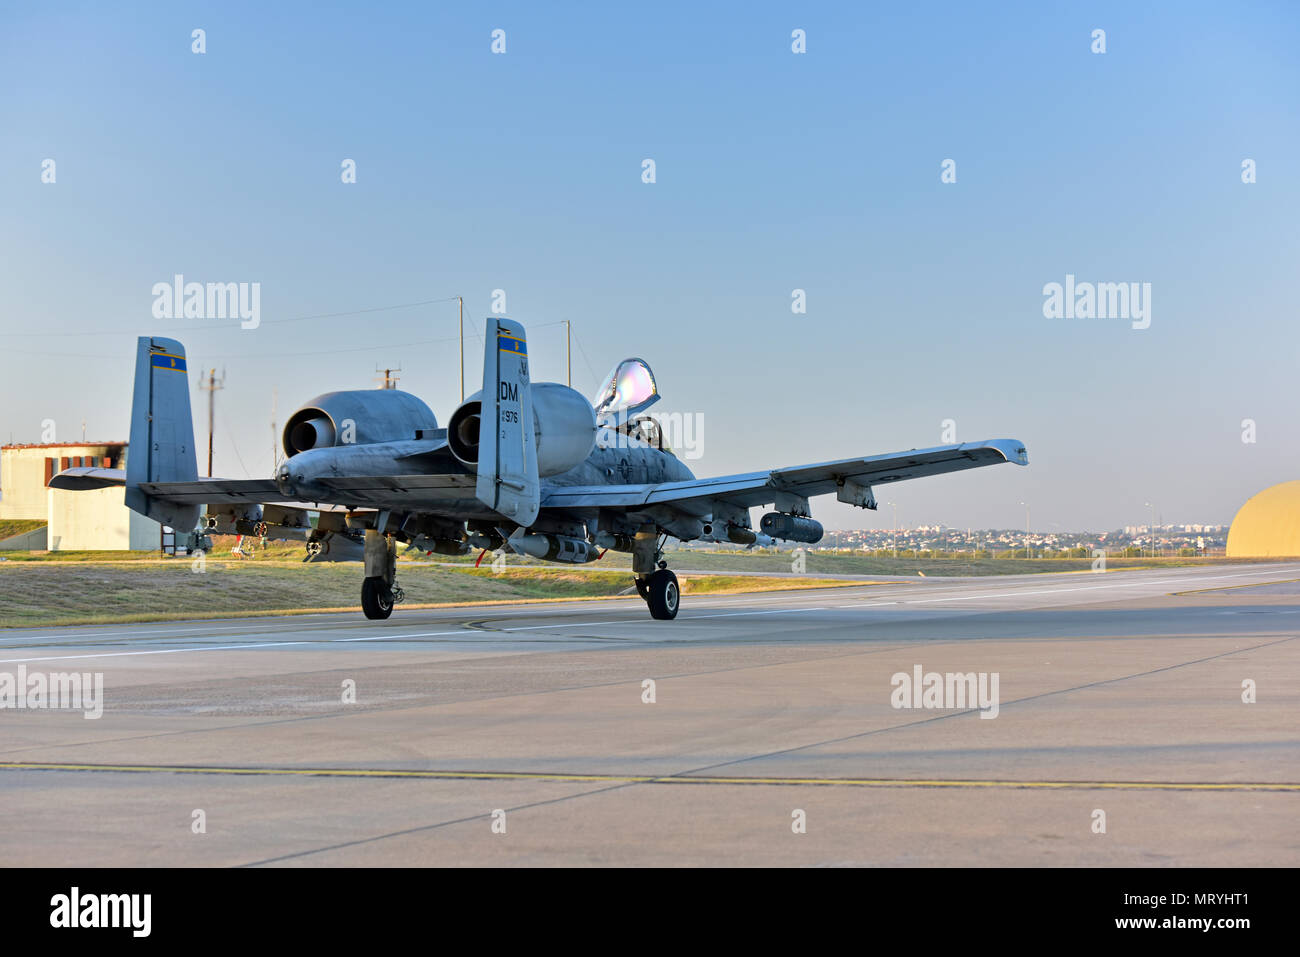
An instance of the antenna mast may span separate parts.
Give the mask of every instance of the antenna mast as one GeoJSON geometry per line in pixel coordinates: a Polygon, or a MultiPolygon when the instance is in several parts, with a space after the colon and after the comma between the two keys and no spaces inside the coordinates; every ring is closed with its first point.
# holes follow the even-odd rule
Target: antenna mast
{"type": "Polygon", "coordinates": [[[384,373],[381,380],[377,377],[375,381],[382,381],[381,390],[392,390],[396,389],[397,383],[399,377],[394,374],[402,372],[400,364],[398,367],[381,369],[377,366],[375,371],[384,373]]]}

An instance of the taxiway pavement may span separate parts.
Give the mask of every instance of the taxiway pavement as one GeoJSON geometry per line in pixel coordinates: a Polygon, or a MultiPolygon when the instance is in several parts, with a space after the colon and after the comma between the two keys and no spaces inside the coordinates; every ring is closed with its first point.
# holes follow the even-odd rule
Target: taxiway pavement
{"type": "Polygon", "coordinates": [[[10,865],[1296,865],[1300,851],[1300,562],[986,578],[901,580],[872,586],[690,599],[675,622],[652,621],[639,598],[402,612],[381,623],[346,614],[0,631],[0,673],[103,673],[103,713],[97,720],[72,710],[0,708],[0,858],[10,865]],[[998,674],[998,711],[895,708],[891,677],[922,672],[998,674]],[[1256,702],[1243,702],[1243,683],[1254,683],[1256,702]]]}

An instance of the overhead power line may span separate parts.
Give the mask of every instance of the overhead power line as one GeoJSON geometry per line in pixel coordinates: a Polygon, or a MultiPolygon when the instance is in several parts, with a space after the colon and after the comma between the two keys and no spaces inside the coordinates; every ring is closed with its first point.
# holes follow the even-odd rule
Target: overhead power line
{"type": "MultiPolygon", "coordinates": [[[[334,318],[388,311],[392,311],[439,303],[455,301],[460,297],[448,297],[338,312],[306,315],[276,319],[264,320],[260,325],[280,324],[310,320],[334,318]]],[[[150,333],[133,330],[117,329],[119,330],[99,330],[52,332],[0,332],[0,335],[15,337],[62,337],[112,335],[146,335],[150,333]]],[[[198,332],[229,331],[242,328],[237,324],[227,323],[221,325],[197,326],[187,330],[187,334],[198,332]]],[[[204,320],[189,320],[181,319],[182,322],[200,322],[204,320]]]]}

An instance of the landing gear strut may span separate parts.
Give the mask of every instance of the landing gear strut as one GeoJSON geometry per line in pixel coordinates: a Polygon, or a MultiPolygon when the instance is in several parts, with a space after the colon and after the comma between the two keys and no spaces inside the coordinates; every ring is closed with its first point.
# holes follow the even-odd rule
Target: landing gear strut
{"type": "Polygon", "coordinates": [[[402,590],[395,585],[396,539],[373,529],[367,529],[365,533],[365,568],[366,576],[363,582],[361,601],[364,614],[369,619],[387,619],[391,614],[395,605],[403,599],[402,590]]]}

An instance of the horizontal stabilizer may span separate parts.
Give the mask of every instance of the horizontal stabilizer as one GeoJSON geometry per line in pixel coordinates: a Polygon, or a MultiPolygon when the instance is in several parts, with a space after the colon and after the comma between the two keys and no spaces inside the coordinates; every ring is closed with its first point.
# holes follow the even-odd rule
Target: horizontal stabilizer
{"type": "Polygon", "coordinates": [[[272,479],[241,479],[201,478],[191,482],[164,482],[146,483],[139,488],[153,500],[181,505],[212,506],[248,504],[282,505],[320,511],[391,507],[395,504],[415,506],[454,502],[475,501],[475,476],[463,473],[435,475],[363,476],[355,477],[342,476],[318,479],[319,484],[332,492],[335,506],[288,499],[272,479]]]}
{"type": "Polygon", "coordinates": [[[126,483],[126,470],[94,467],[76,467],[63,470],[49,480],[49,487],[68,490],[85,491],[117,486],[122,488],[126,483]]]}

